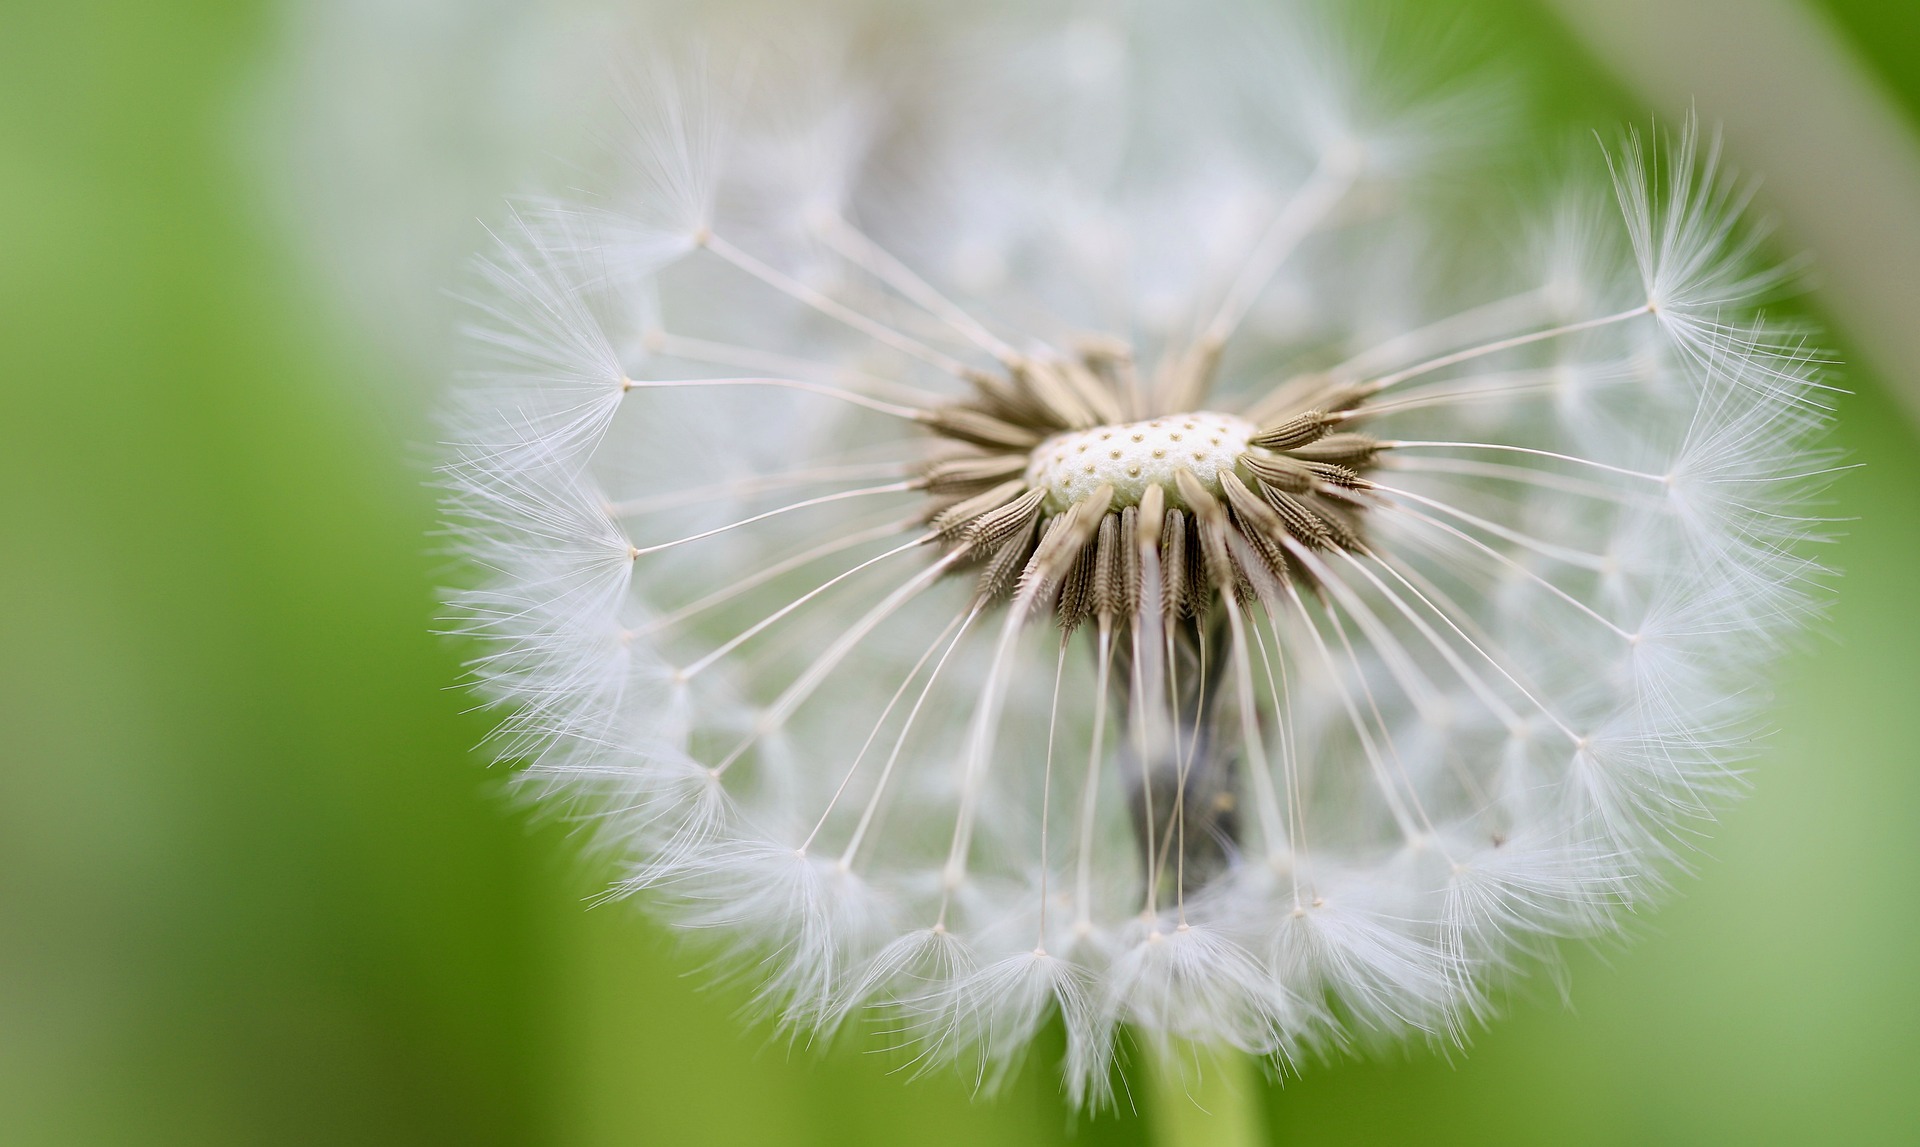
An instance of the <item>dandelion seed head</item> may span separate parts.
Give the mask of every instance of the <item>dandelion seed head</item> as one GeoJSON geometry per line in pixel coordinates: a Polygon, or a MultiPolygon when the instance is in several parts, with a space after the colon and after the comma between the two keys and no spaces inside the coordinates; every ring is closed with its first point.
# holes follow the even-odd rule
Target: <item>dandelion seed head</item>
{"type": "Polygon", "coordinates": [[[1065,1024],[1068,1093],[1097,1105],[1119,1040],[1222,1042],[1290,1065],[1315,1052],[1409,1038],[1458,1041],[1558,939],[1596,936],[1662,889],[1705,818],[1734,791],[1763,708],[1764,666],[1821,601],[1813,500],[1833,467],[1819,451],[1824,365],[1805,334],[1753,309],[1779,286],[1706,135],[1689,122],[1662,142],[1630,138],[1593,165],[1522,234],[1431,241],[1462,226],[1421,179],[1444,162],[1456,178],[1486,146],[1490,83],[1417,82],[1332,19],[1146,4],[1107,20],[1043,10],[916,14],[889,43],[920,66],[867,69],[825,29],[738,70],[712,51],[644,67],[622,97],[631,136],[592,200],[522,205],[482,263],[472,343],[482,357],[449,413],[448,527],[476,571],[449,599],[480,689],[504,711],[495,746],[536,801],[580,819],[624,869],[616,885],[737,958],[776,1023],[814,1035],[872,1017],[926,1068],[957,1066],[984,1088],[1004,1079],[1051,1016],[1065,1024]]]}

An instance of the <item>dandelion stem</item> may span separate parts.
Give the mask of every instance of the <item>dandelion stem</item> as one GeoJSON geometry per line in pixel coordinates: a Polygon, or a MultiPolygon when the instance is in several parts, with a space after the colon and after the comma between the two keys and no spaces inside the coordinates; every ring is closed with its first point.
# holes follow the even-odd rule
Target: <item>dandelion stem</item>
{"type": "Polygon", "coordinates": [[[1265,1119],[1260,1107],[1264,1091],[1252,1058],[1234,1048],[1198,1046],[1178,1040],[1156,1048],[1149,1042],[1143,1073],[1151,1142],[1157,1147],[1255,1147],[1266,1142],[1265,1119]]]}

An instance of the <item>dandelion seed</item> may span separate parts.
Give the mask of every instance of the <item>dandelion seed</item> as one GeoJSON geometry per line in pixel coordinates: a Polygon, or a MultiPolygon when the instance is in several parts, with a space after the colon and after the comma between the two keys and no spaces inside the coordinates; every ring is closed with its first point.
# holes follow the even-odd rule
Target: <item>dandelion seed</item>
{"type": "Polygon", "coordinates": [[[494,356],[457,401],[446,481],[451,529],[483,572],[451,605],[479,643],[478,686],[508,710],[497,743],[532,792],[590,822],[668,919],[711,930],[756,970],[765,1007],[798,1032],[818,1034],[877,1007],[927,1066],[965,1061],[983,1086],[1003,1078],[1050,1015],[1065,1022],[1071,1094],[1098,1104],[1118,1037],[1228,1044],[1279,1061],[1375,1038],[1456,1038],[1553,938],[1596,935],[1653,892],[1751,744],[1765,661],[1818,602],[1809,505],[1831,468],[1810,445],[1825,423],[1820,364],[1800,335],[1753,312],[1775,286],[1708,141],[1689,122],[1665,148],[1630,137],[1610,161],[1617,208],[1583,209],[1599,169],[1542,212],[1534,259],[1503,264],[1512,236],[1487,236],[1445,256],[1419,174],[1473,154],[1474,94],[1330,71],[1336,39],[1183,6],[1178,37],[1151,5],[1123,25],[1021,17],[1015,50],[991,22],[967,65],[888,70],[892,88],[826,83],[807,53],[736,82],[716,62],[652,72],[632,101],[631,180],[592,211],[549,204],[517,214],[486,261],[475,342],[494,356]]]}

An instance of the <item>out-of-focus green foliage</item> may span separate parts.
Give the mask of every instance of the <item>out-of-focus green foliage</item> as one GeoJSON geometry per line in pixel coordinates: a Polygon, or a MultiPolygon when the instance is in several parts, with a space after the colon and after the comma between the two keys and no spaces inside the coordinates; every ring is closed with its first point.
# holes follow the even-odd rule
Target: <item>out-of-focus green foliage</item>
{"type": "MultiPolygon", "coordinates": [[[[1070,1120],[1041,1061],[998,1103],[973,1103],[957,1079],[905,1083],[879,1057],[786,1048],[736,1020],[742,993],[707,981],[629,906],[584,907],[599,878],[557,830],[530,830],[467,751],[485,728],[453,690],[458,653],[430,636],[432,570],[420,403],[367,401],[380,386],[426,392],[365,352],[269,226],[233,128],[274,33],[265,4],[76,0],[7,6],[0,20],[0,1142],[30,1144],[1035,1144],[1061,1141],[1070,1120]]],[[[1756,769],[1754,796],[1728,813],[1675,902],[1645,921],[1626,953],[1573,953],[1569,1010],[1545,980],[1463,1054],[1314,1067],[1269,1096],[1276,1143],[1524,1144],[1901,1142],[1920,1126],[1920,977],[1919,882],[1920,732],[1920,443],[1871,378],[1854,378],[1837,439],[1866,467],[1838,485],[1840,593],[1828,629],[1785,668],[1777,738],[1756,769]]],[[[1523,0],[1472,3],[1549,85],[1548,109],[1614,116],[1603,79],[1523,0]]],[[[1905,98],[1920,108],[1920,23],[1907,0],[1831,0],[1905,98]]],[[[1079,1120],[1078,1143],[1140,1142],[1138,1120],[1079,1120]]]]}
{"type": "Polygon", "coordinates": [[[1908,0],[1821,0],[1812,6],[1824,12],[1846,33],[1850,44],[1872,65],[1878,82],[1886,85],[1904,103],[1911,124],[1920,129],[1920,24],[1920,14],[1908,0]]]}

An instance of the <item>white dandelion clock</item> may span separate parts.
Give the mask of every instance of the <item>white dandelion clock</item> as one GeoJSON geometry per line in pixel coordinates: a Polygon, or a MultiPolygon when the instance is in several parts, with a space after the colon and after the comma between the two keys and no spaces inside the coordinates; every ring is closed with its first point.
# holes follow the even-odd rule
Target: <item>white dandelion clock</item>
{"type": "Polygon", "coordinates": [[[1633,140],[1591,171],[1509,234],[1457,203],[1490,130],[1479,88],[1415,84],[1352,37],[1151,6],[1123,21],[1010,12],[925,28],[920,56],[897,25],[878,66],[851,50],[759,51],[755,68],[653,64],[629,90],[627,155],[592,198],[524,207],[485,261],[474,343],[491,356],[457,403],[446,479],[451,527],[479,572],[451,604],[478,644],[478,686],[507,712],[497,744],[530,793],[588,821],[654,909],[737,954],[770,1014],[809,1036],[875,1015],[930,1064],[954,1063],[989,1085],[1020,1061],[1038,1027],[1063,1023],[1071,1094],[1101,1102],[1113,1054],[1126,1040],[1227,1045],[1289,1064],[1318,1051],[1402,1038],[1455,1039],[1560,938],[1600,935],[1653,892],[1730,789],[1763,705],[1765,664],[1817,601],[1808,502],[1823,482],[1821,372],[1802,335],[1755,312],[1778,284],[1711,149],[1689,125],[1665,146],[1633,140]]]}

